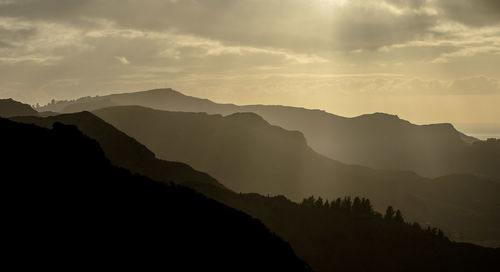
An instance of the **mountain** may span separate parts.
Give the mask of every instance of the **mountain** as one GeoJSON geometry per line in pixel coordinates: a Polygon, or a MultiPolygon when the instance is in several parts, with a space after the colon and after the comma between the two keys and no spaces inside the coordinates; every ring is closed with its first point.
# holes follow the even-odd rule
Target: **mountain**
{"type": "MultiPolygon", "coordinates": [[[[450,124],[416,125],[392,115],[381,113],[369,114],[348,118],[332,114],[325,111],[283,106],[252,105],[242,106],[215,103],[209,100],[187,96],[170,89],[159,89],[149,91],[111,95],[100,97],[87,97],[72,101],[61,101],[50,104],[41,109],[62,112],[88,111],[115,105],[137,105],[171,111],[198,112],[227,115],[239,112],[252,112],[256,113],[272,124],[280,126],[288,130],[295,130],[303,132],[310,146],[316,151],[331,158],[345,163],[362,165],[380,169],[399,170],[409,170],[428,177],[436,177],[449,174],[470,173],[500,178],[500,167],[484,168],[483,165],[491,163],[488,155],[469,157],[471,144],[477,140],[458,131],[450,124]]],[[[500,153],[495,153],[494,160],[498,165],[500,161],[500,153]]]]}
{"type": "Polygon", "coordinates": [[[213,178],[206,174],[195,170],[187,164],[160,160],[156,158],[155,154],[148,149],[143,145],[119,130],[89,112],[79,112],[79,113],[50,116],[45,118],[37,117],[14,117],[9,119],[19,122],[31,124],[35,124],[42,127],[51,128],[54,123],[59,123],[76,126],[86,135],[98,141],[106,156],[113,165],[133,170],[134,173],[145,175],[155,180],[180,184],[195,182],[201,182],[210,183],[217,186],[224,187],[213,178]]]}
{"type": "Polygon", "coordinates": [[[204,270],[219,271],[310,271],[309,267],[296,257],[290,246],[271,232],[260,222],[241,212],[235,210],[182,186],[160,183],[139,175],[133,175],[125,169],[115,167],[110,164],[97,142],[83,135],[76,127],[55,123],[52,129],[0,119],[0,143],[3,156],[1,178],[3,210],[3,247],[9,250],[4,254],[5,262],[24,268],[35,267],[65,268],[72,267],[138,269],[162,269],[182,271],[204,270]]]}
{"type": "Polygon", "coordinates": [[[330,199],[347,195],[358,195],[375,200],[377,209],[381,210],[390,205],[400,207],[410,219],[440,226],[454,237],[465,236],[469,242],[491,241],[495,244],[500,244],[500,218],[496,212],[500,206],[500,184],[491,180],[470,175],[455,175],[451,178],[447,177],[435,179],[422,178],[410,172],[375,170],[359,166],[352,166],[337,162],[318,154],[308,147],[304,137],[300,132],[290,131],[271,125],[254,113],[239,113],[227,116],[202,113],[168,112],[136,106],[122,106],[102,109],[93,112],[99,117],[141,142],[161,159],[187,163],[196,169],[207,173],[229,188],[239,192],[253,192],[265,195],[284,195],[296,201],[311,195],[315,195],[330,199]],[[456,188],[462,190],[458,195],[456,188]]]}
{"type": "Polygon", "coordinates": [[[0,99],[0,117],[9,118],[7,117],[18,116],[38,116],[38,112],[33,109],[30,105],[24,104],[20,102],[16,101],[12,99],[0,99]]]}
{"type": "MultiPolygon", "coordinates": [[[[406,224],[393,220],[382,219],[381,215],[373,211],[369,202],[363,199],[361,203],[367,203],[356,209],[358,201],[354,197],[352,206],[347,207],[345,199],[341,202],[336,201],[329,205],[318,200],[304,202],[301,206],[281,196],[275,197],[265,197],[254,193],[248,194],[236,193],[210,182],[205,181],[203,175],[182,184],[184,184],[218,201],[261,220],[270,230],[291,243],[293,249],[301,259],[306,260],[315,271],[488,271],[495,271],[500,265],[500,251],[461,243],[451,242],[434,230],[421,230],[419,226],[414,224],[406,224]]],[[[143,146],[130,137],[128,141],[122,140],[123,135],[110,125],[100,124],[105,122],[87,112],[82,113],[68,114],[50,118],[14,118],[21,121],[50,127],[60,121],[73,124],[79,124],[81,130],[87,135],[93,134],[106,154],[111,150],[118,148],[125,150],[135,150],[143,146]],[[117,141],[111,141],[115,136],[117,141]]],[[[144,170],[140,165],[129,164],[131,172],[140,172],[149,177],[157,177],[157,170],[149,168],[144,170]]],[[[137,161],[133,152],[125,152],[121,158],[113,156],[114,160],[137,161]]],[[[258,123],[260,119],[247,116],[248,121],[258,123]]]]}

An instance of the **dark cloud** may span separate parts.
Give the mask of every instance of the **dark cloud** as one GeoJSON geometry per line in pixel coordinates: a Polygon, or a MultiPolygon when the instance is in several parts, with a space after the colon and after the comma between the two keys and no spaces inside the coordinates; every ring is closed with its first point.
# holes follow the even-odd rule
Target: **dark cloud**
{"type": "Polygon", "coordinates": [[[356,17],[345,16],[342,20],[343,25],[333,33],[338,45],[347,50],[360,49],[376,49],[387,45],[398,44],[413,40],[426,35],[435,35],[430,29],[437,24],[437,19],[435,16],[411,12],[404,15],[399,15],[391,14],[384,10],[376,11],[365,9],[354,8],[348,14],[356,14],[356,17]]]}
{"type": "Polygon", "coordinates": [[[446,0],[441,0],[437,2],[437,6],[441,9],[446,16],[457,22],[476,27],[500,24],[500,0],[452,0],[454,1],[446,0]]]}
{"type": "Polygon", "coordinates": [[[472,26],[482,26],[500,23],[500,0],[438,0],[434,1],[418,0],[385,0],[386,3],[399,9],[400,13],[383,6],[377,1],[349,0],[343,5],[327,4],[327,1],[313,0],[259,0],[245,1],[223,0],[85,0],[19,0],[7,2],[0,9],[0,16],[23,18],[27,20],[37,20],[54,21],[95,29],[100,19],[115,23],[118,27],[152,31],[170,31],[218,40],[230,45],[283,48],[297,52],[316,53],[323,53],[335,50],[377,49],[383,46],[402,43],[435,34],[431,30],[443,17],[472,26]],[[425,8],[440,10],[440,14],[426,13],[425,8]]]}
{"type": "MultiPolygon", "coordinates": [[[[94,0],[83,1],[71,0],[48,0],[32,1],[18,1],[2,6],[0,15],[37,20],[54,20],[79,25],[90,24],[89,19],[103,19],[116,23],[118,27],[159,31],[173,31],[222,41],[230,45],[245,45],[263,47],[283,48],[299,52],[313,53],[340,50],[370,49],[394,43],[402,43],[425,33],[435,22],[435,16],[420,14],[411,11],[404,14],[396,14],[385,8],[377,6],[376,2],[355,0],[343,6],[328,4],[324,1],[300,0],[277,0],[273,1],[263,0],[244,1],[224,0],[184,0],[170,1],[148,0],[108,0],[104,1],[94,0]]],[[[423,0],[389,0],[393,4],[410,6],[416,8],[423,4],[423,0]]]]}
{"type": "Polygon", "coordinates": [[[66,20],[77,17],[83,11],[82,8],[90,1],[80,0],[18,0],[14,1],[9,1],[3,4],[0,3],[0,16],[25,18],[30,19],[49,19],[66,20]]]}

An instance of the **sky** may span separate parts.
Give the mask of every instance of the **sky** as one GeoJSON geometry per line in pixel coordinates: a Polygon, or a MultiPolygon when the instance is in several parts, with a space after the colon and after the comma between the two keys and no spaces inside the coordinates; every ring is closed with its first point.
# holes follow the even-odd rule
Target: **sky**
{"type": "Polygon", "coordinates": [[[44,104],[52,99],[56,100],[169,87],[189,95],[238,104],[281,104],[325,110],[338,115],[351,116],[375,112],[387,112],[416,123],[452,122],[458,126],[479,126],[500,127],[500,1],[494,0],[102,0],[0,0],[0,98],[10,97],[31,104],[44,104]]]}

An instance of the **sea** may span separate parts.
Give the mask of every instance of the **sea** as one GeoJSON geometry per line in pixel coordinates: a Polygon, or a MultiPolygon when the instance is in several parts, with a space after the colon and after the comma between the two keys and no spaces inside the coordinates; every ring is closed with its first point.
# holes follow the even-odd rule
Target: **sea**
{"type": "Polygon", "coordinates": [[[485,140],[491,138],[500,139],[500,123],[458,123],[454,124],[455,128],[466,135],[474,137],[481,140],[485,140]]]}

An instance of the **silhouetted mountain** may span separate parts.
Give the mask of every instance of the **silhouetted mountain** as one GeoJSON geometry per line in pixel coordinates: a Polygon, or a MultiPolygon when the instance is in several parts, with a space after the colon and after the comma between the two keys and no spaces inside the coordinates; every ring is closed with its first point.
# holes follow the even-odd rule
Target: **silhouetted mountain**
{"type": "Polygon", "coordinates": [[[39,112],[38,115],[42,117],[46,117],[58,115],[61,113],[49,111],[42,111],[44,112],[39,112]]]}
{"type": "MultiPolygon", "coordinates": [[[[306,199],[303,205],[298,205],[281,196],[277,197],[264,197],[257,194],[238,194],[207,181],[200,176],[201,181],[191,180],[185,184],[227,205],[243,211],[263,221],[274,232],[291,242],[294,251],[317,271],[482,271],[495,271],[499,266],[500,254],[492,250],[466,244],[451,243],[447,238],[440,236],[438,230],[424,231],[417,225],[402,224],[396,220],[386,220],[372,210],[370,202],[364,200],[348,199],[350,204],[346,206],[346,201],[332,201],[331,205],[319,200],[306,199]]],[[[47,126],[58,121],[78,124],[91,132],[105,150],[113,150],[119,146],[109,139],[116,137],[121,149],[128,150],[142,149],[144,147],[131,139],[126,141],[118,139],[124,136],[102,124],[104,121],[87,112],[57,116],[53,118],[14,118],[26,122],[35,122],[40,125],[47,126]],[[98,134],[106,134],[106,138],[98,134]]],[[[148,168],[144,171],[141,166],[134,169],[135,164],[130,164],[132,172],[142,172],[149,177],[157,176],[157,170],[148,168]]],[[[237,117],[257,124],[263,120],[255,115],[237,115],[237,117]]],[[[114,155],[114,159],[137,161],[133,152],[124,152],[121,159],[114,155]]]]}
{"type": "Polygon", "coordinates": [[[331,160],[316,153],[306,145],[306,141],[300,132],[291,132],[269,124],[260,117],[252,113],[240,113],[224,117],[220,115],[210,115],[202,113],[167,112],[135,106],[123,106],[103,109],[93,112],[101,118],[144,144],[162,159],[184,162],[199,170],[209,174],[231,189],[241,192],[252,192],[275,195],[283,194],[295,200],[311,195],[319,195],[329,198],[347,195],[359,195],[375,200],[377,209],[382,209],[389,205],[400,207],[412,220],[431,223],[442,227],[452,235],[465,236],[469,241],[492,240],[498,244],[500,240],[500,217],[496,211],[500,205],[500,184],[470,175],[455,175],[452,179],[442,178],[433,180],[420,177],[410,172],[373,170],[358,166],[350,166],[331,160]],[[464,191],[457,195],[455,188],[459,188],[464,191]]]}
{"type": "Polygon", "coordinates": [[[15,117],[10,119],[18,122],[35,124],[42,127],[51,128],[53,124],[58,122],[64,124],[76,126],[86,135],[98,141],[106,156],[113,165],[129,169],[134,173],[145,175],[155,180],[167,182],[174,182],[180,184],[193,181],[210,183],[217,186],[223,186],[207,174],[195,170],[188,165],[178,162],[170,162],[157,159],[153,153],[143,145],[91,113],[87,112],[81,112],[79,113],[58,115],[45,118],[35,117],[15,117]]]}
{"type": "Polygon", "coordinates": [[[184,187],[156,182],[145,177],[131,174],[126,170],[112,166],[106,158],[98,143],[83,135],[76,127],[55,123],[52,130],[0,118],[0,141],[2,153],[2,199],[4,206],[2,217],[4,257],[6,263],[21,268],[86,268],[135,269],[139,270],[160,269],[183,271],[207,270],[212,271],[309,271],[307,265],[298,259],[289,245],[273,234],[257,220],[184,187]]]}
{"type": "Polygon", "coordinates": [[[87,102],[83,102],[67,105],[63,110],[63,112],[69,112],[69,113],[85,111],[97,109],[102,108],[120,105],[115,103],[114,103],[109,99],[104,98],[102,99],[89,101],[87,102]]]}
{"type": "MultiPolygon", "coordinates": [[[[271,106],[259,105],[239,106],[231,104],[218,104],[206,99],[201,99],[184,95],[171,89],[159,89],[150,91],[122,94],[117,94],[100,97],[88,97],[73,101],[62,101],[47,105],[44,109],[63,112],[71,112],[85,110],[93,110],[113,105],[139,105],[169,111],[202,112],[226,115],[238,112],[255,112],[272,124],[277,125],[289,130],[297,130],[303,132],[310,146],[318,152],[336,160],[346,163],[363,165],[381,169],[404,170],[414,171],[421,175],[432,177],[457,173],[472,173],[500,178],[500,166],[491,171],[480,166],[489,162],[485,155],[472,158],[468,157],[470,145],[475,139],[458,132],[451,124],[414,125],[393,115],[378,113],[349,118],[334,115],[324,111],[282,106],[271,106]],[[471,167],[479,164],[479,168],[471,167]],[[468,165],[467,169],[462,167],[468,165]]],[[[496,153],[495,161],[500,163],[500,153],[496,153]]]]}
{"type": "Polygon", "coordinates": [[[18,116],[38,116],[38,112],[33,109],[30,105],[24,104],[20,102],[16,101],[12,99],[0,99],[0,117],[9,118],[7,117],[18,116]]]}

